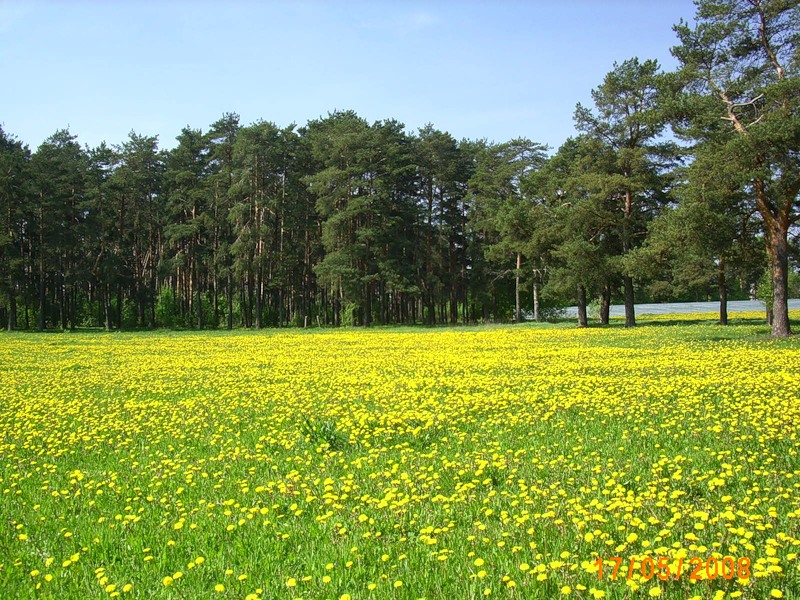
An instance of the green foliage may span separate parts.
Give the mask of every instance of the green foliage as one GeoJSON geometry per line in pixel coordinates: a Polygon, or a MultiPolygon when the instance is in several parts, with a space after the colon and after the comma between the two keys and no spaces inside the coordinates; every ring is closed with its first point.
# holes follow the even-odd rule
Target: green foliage
{"type": "Polygon", "coordinates": [[[354,302],[346,302],[342,310],[341,323],[342,327],[352,327],[358,324],[358,315],[359,305],[354,302]]]}
{"type": "Polygon", "coordinates": [[[127,329],[135,329],[140,326],[138,318],[138,308],[135,301],[129,298],[124,298],[123,300],[121,313],[122,317],[121,327],[127,329]]]}
{"type": "Polygon", "coordinates": [[[299,427],[300,432],[304,437],[305,441],[316,447],[321,447],[325,450],[334,452],[345,449],[349,442],[348,435],[338,429],[336,421],[332,419],[313,419],[307,416],[304,416],[299,427]]]}
{"type": "Polygon", "coordinates": [[[757,282],[756,291],[756,296],[765,306],[767,310],[771,312],[774,307],[774,294],[773,279],[769,270],[765,270],[757,282]]]}
{"type": "Polygon", "coordinates": [[[170,288],[166,287],[161,289],[155,306],[156,318],[156,322],[160,327],[173,328],[179,327],[184,325],[183,321],[180,315],[180,305],[176,293],[170,288]]]}
{"type": "MultiPolygon", "coordinates": [[[[766,305],[767,310],[773,310],[774,306],[774,292],[773,279],[769,270],[764,270],[761,275],[756,284],[756,298],[766,305]]],[[[789,273],[788,284],[789,293],[792,298],[800,297],[800,273],[794,272],[789,273]]]]}
{"type": "Polygon", "coordinates": [[[788,238],[800,210],[798,4],[788,0],[698,0],[697,22],[677,24],[679,70],[664,74],[656,61],[632,58],[616,64],[592,92],[592,106],[577,105],[574,116],[579,134],[548,158],[546,147],[523,137],[501,142],[461,140],[428,124],[414,133],[392,118],[370,123],[352,111],[335,111],[298,128],[260,120],[244,126],[236,114],[226,113],[205,131],[185,126],[171,151],[162,151],[157,138],[132,132],[121,145],[84,149],[70,131],[58,131],[33,153],[0,128],[0,323],[14,329],[21,313],[40,317],[32,326],[70,328],[91,322],[112,328],[165,326],[198,328],[296,326],[308,323],[369,326],[374,323],[459,323],[509,320],[530,307],[533,282],[550,304],[573,304],[576,297],[624,300],[633,324],[633,301],[638,296],[667,299],[747,288],[763,269],[763,242],[771,261],[780,335],[789,333],[784,300],[793,293],[788,256],[795,252],[788,238]],[[667,122],[686,147],[666,141],[667,122]]]}
{"type": "Polygon", "coordinates": [[[682,21],[675,29],[681,43],[672,50],[682,65],[669,82],[672,96],[670,107],[676,131],[679,135],[698,144],[700,153],[705,156],[708,173],[721,181],[739,183],[739,191],[749,202],[752,212],[758,212],[764,225],[766,250],[770,258],[776,304],[773,336],[787,336],[790,332],[788,317],[788,236],[790,227],[800,215],[800,115],[800,63],[798,51],[800,40],[800,5],[795,1],[771,0],[752,2],[741,0],[698,0],[695,26],[682,21]]]}

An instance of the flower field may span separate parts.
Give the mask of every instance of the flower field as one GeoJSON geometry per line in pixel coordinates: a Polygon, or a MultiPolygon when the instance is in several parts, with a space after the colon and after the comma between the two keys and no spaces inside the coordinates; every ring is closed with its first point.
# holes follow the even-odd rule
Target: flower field
{"type": "Polygon", "coordinates": [[[617,598],[800,598],[800,339],[768,340],[765,325],[739,318],[727,329],[682,315],[688,323],[666,326],[656,318],[635,329],[545,326],[417,330],[0,335],[0,594],[1,598],[318,598],[322,599],[617,598]]]}

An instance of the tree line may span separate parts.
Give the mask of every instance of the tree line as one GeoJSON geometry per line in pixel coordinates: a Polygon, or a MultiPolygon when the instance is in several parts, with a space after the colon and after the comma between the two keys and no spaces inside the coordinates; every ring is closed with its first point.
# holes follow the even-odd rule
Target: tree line
{"type": "Polygon", "coordinates": [[[205,131],[184,127],[173,150],[160,150],[157,138],[132,132],[120,145],[84,148],[70,131],[57,131],[34,151],[0,128],[0,321],[6,329],[190,327],[194,328],[445,323],[539,319],[552,307],[577,303],[579,324],[586,326],[591,309],[607,324],[612,301],[625,304],[625,325],[634,326],[636,300],[719,298],[721,323],[727,322],[726,299],[758,293],[770,307],[773,336],[790,335],[787,301],[797,276],[800,205],[800,12],[797,0],[700,0],[695,21],[676,25],[678,70],[664,73],[656,61],[632,59],[616,64],[592,93],[593,106],[577,105],[574,118],[578,133],[550,156],[545,145],[523,138],[501,143],[458,139],[429,125],[413,133],[393,119],[369,123],[352,111],[336,111],[297,128],[264,121],[242,126],[236,113],[225,114],[205,131]]]}

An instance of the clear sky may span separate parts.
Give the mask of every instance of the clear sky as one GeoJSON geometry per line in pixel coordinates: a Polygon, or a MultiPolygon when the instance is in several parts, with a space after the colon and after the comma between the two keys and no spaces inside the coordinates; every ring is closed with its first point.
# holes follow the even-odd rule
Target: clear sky
{"type": "Polygon", "coordinates": [[[412,131],[428,123],[457,137],[498,142],[524,136],[556,148],[574,133],[572,116],[576,102],[591,103],[590,92],[617,63],[634,56],[657,59],[666,69],[675,66],[668,49],[677,42],[671,25],[695,15],[692,0],[500,0],[490,1],[342,0],[285,2],[157,0],[32,1],[0,0],[0,125],[34,150],[49,135],[66,126],[83,144],[121,143],[132,129],[140,134],[158,135],[162,147],[173,147],[175,137],[185,125],[205,130],[225,112],[238,112],[244,125],[262,119],[281,125],[303,124],[337,109],[352,109],[369,121],[396,118],[412,131]]]}

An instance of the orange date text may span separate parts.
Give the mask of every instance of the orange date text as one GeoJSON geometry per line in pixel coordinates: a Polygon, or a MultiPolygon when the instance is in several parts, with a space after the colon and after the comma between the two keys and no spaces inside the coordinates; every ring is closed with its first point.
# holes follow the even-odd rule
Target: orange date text
{"type": "Polygon", "coordinates": [[[598,579],[610,579],[614,580],[624,577],[631,580],[635,575],[640,576],[646,581],[656,578],[663,581],[673,580],[677,581],[683,576],[687,576],[690,581],[723,579],[730,580],[735,578],[748,580],[751,576],[751,560],[745,557],[735,558],[731,556],[702,558],[698,557],[673,559],[666,557],[652,557],[646,556],[638,558],[609,557],[605,559],[599,556],[593,564],[597,567],[598,579]]]}

